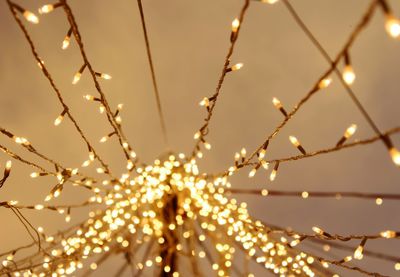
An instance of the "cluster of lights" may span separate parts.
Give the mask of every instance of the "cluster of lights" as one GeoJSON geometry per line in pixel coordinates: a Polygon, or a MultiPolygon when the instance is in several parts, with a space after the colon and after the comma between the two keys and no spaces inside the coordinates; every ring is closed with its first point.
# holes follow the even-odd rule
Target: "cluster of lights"
{"type": "MultiPolygon", "coordinates": [[[[162,248],[170,249],[166,254],[149,257],[146,262],[135,265],[139,267],[156,267],[172,276],[179,276],[179,270],[176,265],[177,253],[184,252],[184,240],[194,239],[201,244],[214,237],[222,238],[214,245],[219,262],[212,265],[218,276],[229,276],[237,247],[241,248],[250,257],[256,257],[257,262],[277,274],[315,276],[318,265],[313,265],[314,258],[302,252],[295,255],[284,237],[278,238],[268,235],[265,226],[258,221],[253,221],[248,213],[245,203],[239,203],[234,199],[229,199],[224,196],[224,188],[231,186],[224,177],[210,178],[200,173],[194,159],[187,161],[182,153],[179,158],[171,154],[165,161],[155,160],[154,165],[136,169],[137,177],[131,178],[127,176],[117,180],[106,180],[102,183],[112,186],[104,196],[98,191],[88,201],[95,203],[102,203],[107,207],[103,210],[98,210],[89,214],[89,219],[75,230],[73,234],[61,238],[60,246],[49,245],[51,251],[43,251],[40,265],[29,269],[31,276],[60,276],[73,274],[78,269],[83,267],[87,259],[117,249],[128,252],[132,241],[128,238],[135,237],[139,243],[154,241],[162,248]]],[[[55,240],[54,236],[48,236],[41,227],[39,231],[49,244],[55,240]]],[[[205,258],[205,251],[191,251],[194,258],[205,258]]],[[[56,186],[48,200],[59,195],[60,186],[56,186]]],[[[97,267],[97,263],[93,263],[89,266],[94,271],[97,267]]],[[[40,210],[44,209],[44,205],[36,205],[35,209],[40,210]]],[[[27,272],[23,270],[14,274],[18,276],[27,272]]],[[[66,214],[66,221],[70,220],[69,210],[66,214]]]]}

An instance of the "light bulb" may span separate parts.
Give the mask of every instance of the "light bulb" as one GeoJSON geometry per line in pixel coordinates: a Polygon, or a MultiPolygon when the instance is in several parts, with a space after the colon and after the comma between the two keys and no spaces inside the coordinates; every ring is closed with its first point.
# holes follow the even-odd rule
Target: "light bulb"
{"type": "Polygon", "coordinates": [[[351,65],[346,65],[342,74],[342,77],[346,84],[348,85],[352,85],[354,82],[356,77],[352,67],[351,65]]]}
{"type": "Polygon", "coordinates": [[[387,32],[391,37],[396,38],[396,39],[400,37],[400,21],[392,15],[391,14],[387,14],[386,17],[385,27],[387,32]]]}
{"type": "Polygon", "coordinates": [[[26,20],[34,24],[38,24],[39,23],[39,19],[35,14],[31,12],[26,10],[26,11],[23,12],[23,16],[27,19],[26,20]]]}

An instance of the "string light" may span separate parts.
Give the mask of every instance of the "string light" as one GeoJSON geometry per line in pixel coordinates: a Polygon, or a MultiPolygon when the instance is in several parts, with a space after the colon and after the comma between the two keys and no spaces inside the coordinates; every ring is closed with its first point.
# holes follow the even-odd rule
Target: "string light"
{"type": "Polygon", "coordinates": [[[87,66],[86,63],[78,70],[80,71],[76,72],[73,78],[72,84],[74,84],[74,85],[78,83],[80,79],[82,74],[86,67],[87,66]]]}
{"type": "Polygon", "coordinates": [[[95,72],[95,75],[105,80],[109,80],[112,79],[111,75],[105,73],[101,73],[95,72]]]}
{"type": "MultiPolygon", "coordinates": [[[[49,201],[59,196],[66,182],[91,189],[95,194],[89,198],[88,203],[105,203],[105,209],[90,212],[89,218],[69,233],[65,232],[54,236],[45,235],[42,227],[37,230],[45,239],[47,249],[38,252],[36,259],[43,259],[43,263],[37,267],[31,264],[21,270],[16,270],[15,274],[42,276],[50,275],[61,276],[72,274],[78,269],[83,267],[83,261],[95,254],[105,254],[116,249],[125,253],[127,258],[130,253],[123,250],[129,246],[148,245],[148,253],[154,253],[152,243],[158,243],[160,249],[166,249],[165,255],[159,251],[156,256],[145,257],[135,265],[140,270],[157,266],[164,271],[175,277],[180,275],[176,268],[174,259],[170,253],[180,253],[185,249],[180,236],[186,239],[193,237],[197,240],[205,243],[198,246],[212,245],[216,250],[220,260],[212,262],[212,268],[220,276],[228,276],[232,263],[235,249],[243,247],[247,259],[253,259],[275,273],[284,276],[304,275],[315,276],[320,273],[319,265],[311,265],[318,260],[326,269],[330,264],[339,265],[351,261],[352,257],[348,256],[337,262],[324,260],[290,248],[299,244],[307,235],[292,234],[275,238],[272,230],[259,221],[253,221],[249,214],[245,203],[238,203],[236,199],[225,197],[225,187],[230,187],[226,175],[216,177],[200,174],[196,164],[195,156],[202,157],[201,144],[208,150],[212,147],[204,138],[208,132],[208,121],[194,136],[197,141],[197,150],[191,158],[171,155],[164,160],[156,160],[153,165],[138,165],[128,157],[126,167],[128,171],[119,178],[113,177],[106,167],[97,167],[97,173],[105,174],[102,181],[80,176],[78,180],[70,180],[71,176],[79,174],[77,169],[64,169],[55,163],[56,173],[32,172],[31,177],[50,175],[56,175],[60,183],[55,186],[45,200],[49,201]],[[142,238],[130,241],[121,235],[129,232],[142,238]],[[91,188],[92,184],[103,184],[108,189],[91,188]],[[195,234],[198,228],[193,228],[193,224],[198,224],[201,234],[195,234]],[[129,175],[134,168],[136,176],[129,175]]],[[[235,155],[235,166],[230,167],[229,172],[233,172],[248,165],[256,165],[249,173],[249,177],[253,177],[261,165],[267,170],[269,164],[264,159],[269,141],[279,130],[283,124],[263,145],[247,157],[245,148],[235,155]],[[255,154],[259,160],[254,160],[255,154]]],[[[122,107],[118,106],[117,110],[113,115],[100,91],[101,99],[88,95],[84,96],[88,101],[100,101],[100,112],[105,112],[119,124],[122,120],[119,114],[122,107]]],[[[65,1],[61,1],[74,31],[83,56],[85,56],[78,28],[68,5],[65,1]]],[[[114,134],[118,136],[122,146],[133,159],[137,156],[123,137],[119,136],[120,125],[114,131],[101,139],[105,141],[114,134]]],[[[355,76],[350,64],[346,63],[343,78],[348,85],[353,84],[355,76]]],[[[220,89],[211,99],[204,98],[200,104],[207,107],[210,118],[220,89]],[[210,109],[210,101],[214,101],[210,109]]],[[[241,22],[237,19],[232,24],[231,49],[236,41],[241,22]]],[[[317,227],[313,227],[313,231],[323,237],[318,239],[354,239],[333,236],[317,227]]],[[[400,163],[400,155],[390,142],[385,142],[395,163],[400,163]]],[[[64,208],[53,208],[61,214],[66,214],[65,221],[71,221],[71,206],[64,208]]],[[[366,238],[353,253],[355,259],[362,259],[366,238]]],[[[18,143],[35,151],[28,141],[21,137],[10,136],[18,143]]],[[[380,236],[386,238],[396,238],[399,234],[394,231],[382,231],[380,236]]],[[[295,137],[289,137],[290,140],[304,156],[306,152],[295,137]]],[[[75,74],[73,84],[77,84],[86,66],[86,57],[84,66],[75,74]]],[[[318,83],[318,88],[326,88],[331,82],[331,78],[325,78],[318,83]]],[[[89,165],[97,156],[89,145],[89,160],[82,165],[89,165]]],[[[271,182],[275,179],[279,165],[279,160],[275,160],[275,165],[270,177],[271,182]]],[[[54,9],[56,5],[44,5],[39,13],[48,13],[54,9]]],[[[288,115],[277,98],[273,103],[287,118],[288,115]]],[[[72,31],[72,27],[63,42],[63,49],[68,47],[72,31]]],[[[224,74],[241,68],[243,64],[239,63],[225,70],[224,74]]],[[[90,72],[101,78],[111,80],[111,75],[95,72],[90,72]]],[[[39,204],[31,207],[37,210],[50,209],[52,207],[39,204]]],[[[354,132],[349,126],[344,135],[346,141],[354,132]]],[[[88,266],[93,270],[97,269],[101,262],[95,261],[88,266]]],[[[55,126],[60,124],[67,109],[55,121],[55,126]]],[[[307,199],[311,193],[304,190],[300,195],[307,199]]],[[[198,257],[211,256],[203,251],[199,251],[198,257]]],[[[240,14],[242,19],[247,8],[246,4],[240,14]]],[[[265,196],[269,194],[268,190],[262,190],[261,195],[265,196]]],[[[278,0],[260,0],[272,4],[278,0]]],[[[188,255],[197,255],[193,249],[188,255]]],[[[289,114],[291,118],[296,111],[297,105],[294,111],[289,114]]],[[[42,61],[39,66],[45,71],[42,61]]],[[[230,53],[225,64],[229,64],[230,53]]],[[[24,261],[31,262],[30,257],[24,261]]],[[[17,269],[20,262],[15,263],[17,269]]],[[[27,34],[28,41],[32,44],[27,34]]]]}
{"type": "Polygon", "coordinates": [[[55,119],[54,124],[56,126],[60,125],[63,120],[64,116],[67,112],[67,110],[65,110],[55,119]]]}
{"type": "Polygon", "coordinates": [[[306,155],[306,151],[305,150],[300,143],[297,138],[293,136],[289,136],[289,139],[292,144],[304,155],[306,155]]]}
{"type": "Polygon", "coordinates": [[[276,162],[272,171],[270,175],[270,181],[274,181],[276,179],[277,173],[279,166],[279,162],[276,162]]]}
{"type": "Polygon", "coordinates": [[[38,9],[39,14],[47,14],[53,11],[54,9],[59,7],[63,5],[60,3],[56,3],[54,4],[48,4],[44,5],[38,9]]]}
{"type": "Polygon", "coordinates": [[[319,83],[318,87],[320,88],[318,89],[323,89],[328,87],[332,82],[332,79],[330,78],[326,78],[322,79],[319,83]]]}
{"type": "Polygon", "coordinates": [[[382,140],[387,148],[394,164],[397,166],[400,166],[400,151],[395,148],[392,142],[388,136],[384,136],[382,139],[382,140]]]}
{"type": "Polygon", "coordinates": [[[348,53],[346,52],[344,56],[345,63],[345,67],[343,71],[342,76],[343,79],[347,85],[351,85],[354,83],[356,76],[350,62],[350,57],[348,53]]]}
{"type": "Polygon", "coordinates": [[[16,9],[19,12],[23,15],[25,19],[31,23],[36,24],[40,23],[39,22],[39,18],[33,13],[32,12],[25,9],[18,5],[19,4],[12,3],[12,8],[16,9]]]}
{"type": "Polygon", "coordinates": [[[340,139],[336,145],[336,146],[340,146],[344,144],[346,141],[347,140],[355,133],[357,129],[357,125],[355,124],[351,124],[346,130],[344,134],[341,139],[340,139]]]}
{"type": "Polygon", "coordinates": [[[68,48],[70,44],[70,40],[72,33],[72,28],[70,28],[67,33],[67,34],[64,39],[62,43],[62,49],[64,50],[68,48]]]}
{"type": "Polygon", "coordinates": [[[240,24],[240,22],[238,18],[235,18],[232,22],[231,28],[233,33],[236,33],[238,31],[240,24]]]}
{"type": "Polygon", "coordinates": [[[361,242],[359,246],[356,249],[353,256],[354,256],[355,259],[360,260],[364,257],[363,256],[364,247],[367,241],[367,238],[364,238],[361,242]]]}
{"type": "Polygon", "coordinates": [[[244,66],[243,63],[238,63],[236,64],[231,67],[227,68],[226,72],[236,71],[239,70],[244,66]]]}
{"type": "Polygon", "coordinates": [[[273,105],[286,117],[288,116],[287,112],[286,111],[283,107],[280,101],[280,100],[275,97],[272,100],[273,105]]]}

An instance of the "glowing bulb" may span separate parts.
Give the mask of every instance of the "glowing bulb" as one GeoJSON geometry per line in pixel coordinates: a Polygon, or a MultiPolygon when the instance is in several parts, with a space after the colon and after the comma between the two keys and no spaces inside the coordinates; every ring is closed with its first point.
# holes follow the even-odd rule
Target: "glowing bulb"
{"type": "Polygon", "coordinates": [[[81,74],[82,73],[79,72],[75,73],[75,74],[73,78],[72,84],[74,84],[74,85],[78,83],[81,77],[81,74]]]}
{"type": "Polygon", "coordinates": [[[236,33],[237,32],[240,25],[240,22],[238,18],[235,18],[232,22],[232,32],[236,33]]]}
{"type": "Polygon", "coordinates": [[[396,235],[397,235],[395,231],[389,230],[385,230],[387,231],[382,231],[380,234],[381,237],[389,239],[392,238],[396,237],[396,235]]]}
{"type": "Polygon", "coordinates": [[[393,162],[398,166],[400,166],[400,152],[394,147],[393,147],[389,149],[389,152],[391,156],[393,162]]]}
{"type": "Polygon", "coordinates": [[[346,65],[346,67],[344,69],[342,76],[343,79],[347,85],[352,85],[354,83],[356,76],[351,65],[346,65]]]}
{"type": "Polygon", "coordinates": [[[255,168],[250,171],[248,176],[250,177],[248,178],[251,178],[255,176],[257,169],[255,168]]]}
{"type": "Polygon", "coordinates": [[[270,177],[270,181],[274,181],[276,178],[277,172],[275,169],[271,172],[270,177]]]}
{"type": "Polygon", "coordinates": [[[386,17],[385,27],[388,34],[392,37],[397,39],[400,35],[400,21],[392,15],[391,14],[387,14],[386,17]]]}
{"type": "Polygon", "coordinates": [[[358,246],[354,253],[354,258],[358,260],[361,260],[363,257],[363,246],[359,245],[361,246],[358,246]]]}
{"type": "Polygon", "coordinates": [[[37,178],[39,175],[39,173],[37,172],[32,172],[30,175],[31,178],[37,178]]]}
{"type": "Polygon", "coordinates": [[[282,104],[281,104],[280,100],[275,97],[272,99],[272,101],[273,105],[278,109],[282,108],[282,104]]]}
{"type": "Polygon", "coordinates": [[[318,87],[321,89],[326,88],[331,84],[332,80],[331,78],[324,78],[326,79],[322,79],[319,83],[318,87]]]}
{"type": "Polygon", "coordinates": [[[70,37],[68,36],[66,36],[63,41],[62,44],[62,49],[64,50],[68,48],[70,44],[70,37]]]}
{"type": "Polygon", "coordinates": [[[300,144],[296,137],[292,136],[289,136],[289,139],[294,146],[296,147],[300,146],[300,144]]]}
{"type": "Polygon", "coordinates": [[[55,119],[54,124],[56,126],[60,125],[64,117],[63,115],[60,115],[55,119]]]}
{"type": "Polygon", "coordinates": [[[199,104],[200,106],[204,106],[208,107],[209,105],[209,99],[206,97],[202,99],[199,104]]]}
{"type": "Polygon", "coordinates": [[[108,136],[103,136],[100,140],[99,142],[102,143],[106,142],[108,140],[108,136]]]}
{"type": "Polygon", "coordinates": [[[323,235],[324,231],[323,233],[323,230],[316,226],[312,227],[312,230],[316,233],[320,235],[323,235]]]}
{"type": "Polygon", "coordinates": [[[108,74],[104,73],[101,73],[100,77],[103,79],[108,80],[112,79],[112,76],[108,74]]]}
{"type": "Polygon", "coordinates": [[[233,65],[231,69],[233,70],[231,71],[235,71],[241,69],[243,67],[243,63],[239,63],[235,64],[234,67],[233,65]]]}
{"type": "Polygon", "coordinates": [[[347,139],[353,135],[356,131],[357,130],[357,126],[356,124],[352,124],[351,126],[347,128],[344,134],[344,137],[347,139]]]}
{"type": "Polygon", "coordinates": [[[11,169],[12,165],[12,161],[10,160],[9,159],[6,163],[6,167],[5,165],[6,170],[10,171],[9,170],[11,169]]]}
{"type": "Polygon", "coordinates": [[[49,13],[54,10],[54,5],[50,4],[46,4],[48,5],[45,5],[38,9],[38,10],[40,14],[45,14],[49,13]]]}
{"type": "Polygon", "coordinates": [[[82,97],[89,101],[93,101],[94,100],[94,96],[88,94],[86,95],[85,95],[82,97]]]}
{"type": "Polygon", "coordinates": [[[280,0],[261,0],[262,3],[274,4],[278,2],[280,0]]]}
{"type": "Polygon", "coordinates": [[[23,12],[23,16],[27,19],[26,20],[34,24],[38,24],[39,23],[39,19],[35,14],[31,12],[26,10],[26,11],[23,12]]]}

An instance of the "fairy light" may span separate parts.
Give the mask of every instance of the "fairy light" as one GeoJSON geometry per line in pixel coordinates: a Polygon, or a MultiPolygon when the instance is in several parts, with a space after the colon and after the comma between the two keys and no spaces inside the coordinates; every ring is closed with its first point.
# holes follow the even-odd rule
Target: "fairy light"
{"type": "MultiPolygon", "coordinates": [[[[234,238],[245,251],[248,258],[257,256],[257,262],[263,263],[276,274],[292,276],[299,275],[315,276],[313,261],[319,261],[326,268],[331,264],[349,262],[353,257],[347,256],[338,262],[331,262],[289,249],[299,244],[303,238],[297,235],[275,239],[260,231],[266,229],[261,222],[252,220],[247,211],[246,204],[225,197],[224,188],[230,186],[226,176],[216,178],[200,174],[196,164],[195,155],[190,159],[170,155],[166,160],[155,160],[153,165],[140,165],[127,158],[126,171],[119,179],[109,176],[102,176],[103,180],[81,179],[69,179],[78,173],[77,169],[63,169],[55,165],[57,177],[60,183],[55,186],[45,200],[49,201],[59,196],[63,188],[64,182],[70,181],[75,185],[83,185],[97,195],[89,197],[89,203],[105,203],[105,209],[90,212],[88,220],[83,223],[71,234],[64,236],[57,242],[57,237],[47,236],[42,229],[38,229],[47,242],[56,242],[51,244],[51,252],[42,251],[38,254],[43,260],[43,267],[33,268],[15,274],[40,276],[55,275],[70,275],[83,266],[83,261],[95,254],[108,253],[116,242],[121,250],[134,243],[121,236],[128,229],[131,234],[140,233],[142,238],[135,242],[139,244],[147,243],[151,240],[159,244],[160,248],[181,252],[184,248],[180,236],[186,239],[195,234],[188,231],[184,232],[186,222],[198,222],[202,232],[208,235],[198,235],[199,242],[216,236],[220,241],[214,245],[220,260],[213,263],[212,268],[220,276],[226,276],[232,264],[235,247],[230,238],[234,238]],[[52,264],[49,256],[58,257],[68,257],[72,255],[74,259],[60,259],[56,267],[52,264]],[[95,188],[91,185],[102,184],[109,187],[104,195],[100,188],[95,188]],[[130,174],[132,169],[135,169],[135,177],[130,174]],[[178,242],[171,242],[171,235],[178,242]],[[167,205],[173,202],[174,209],[167,205]],[[167,212],[174,216],[166,216],[167,212]],[[225,242],[221,238],[228,238],[225,242]]],[[[235,155],[235,166],[230,167],[229,171],[233,172],[251,163],[256,165],[249,173],[249,178],[254,177],[260,166],[268,170],[268,162],[264,160],[268,141],[246,160],[247,153],[244,148],[235,155]],[[250,160],[257,154],[258,161],[250,160]]],[[[138,269],[157,266],[176,277],[180,275],[167,254],[144,259],[136,265],[138,269]]],[[[193,136],[198,140],[198,151],[194,153],[200,158],[204,155],[200,150],[201,142],[207,150],[212,146],[204,140],[209,129],[203,128],[193,136]]],[[[343,79],[349,86],[354,82],[355,74],[349,62],[343,72],[343,79]]],[[[395,164],[400,164],[400,155],[390,142],[386,144],[395,164]]],[[[107,101],[86,94],[85,99],[100,102],[99,112],[105,112],[107,101]]],[[[232,41],[236,39],[241,22],[236,18],[232,23],[232,41]]],[[[361,242],[353,254],[355,259],[362,258],[365,243],[361,242]]],[[[200,103],[210,114],[210,100],[213,108],[216,100],[205,98],[200,103]]],[[[297,139],[291,135],[290,141],[304,156],[306,152],[297,139]]],[[[51,12],[59,3],[42,6],[38,11],[42,14],[51,12]]],[[[131,158],[136,158],[136,154],[125,140],[120,138],[124,149],[128,151],[131,158]]],[[[71,221],[71,207],[63,209],[56,208],[60,214],[66,214],[65,221],[71,221]]],[[[383,231],[380,235],[385,238],[395,238],[399,234],[394,231],[383,231]]],[[[96,157],[89,144],[89,159],[81,165],[88,166],[96,157]]],[[[86,64],[74,75],[73,84],[79,82],[86,64]]],[[[322,89],[330,86],[331,78],[325,78],[317,86],[322,89]]],[[[65,49],[69,46],[72,29],[70,29],[61,47],[65,49]]],[[[333,237],[318,227],[313,227],[314,232],[327,238],[333,237]]],[[[274,98],[273,103],[287,118],[287,114],[278,99],[274,98]]],[[[227,68],[224,73],[239,70],[244,64],[239,63],[227,68]]],[[[15,142],[26,146],[31,145],[25,138],[14,137],[15,142]]],[[[277,160],[270,176],[271,181],[275,180],[279,164],[277,160]]],[[[399,23],[390,30],[396,37],[400,35],[399,23]]],[[[95,72],[96,76],[108,80],[112,78],[109,74],[95,72]]],[[[114,117],[117,123],[121,122],[119,112],[123,106],[119,105],[114,117]]],[[[51,207],[38,204],[32,207],[37,210],[51,209],[51,207]]],[[[61,124],[65,111],[53,122],[56,126],[61,124]]],[[[345,132],[344,136],[346,141],[354,132],[355,128],[345,132]]],[[[43,172],[32,172],[31,178],[47,175],[43,172]]],[[[97,174],[108,173],[105,167],[97,167],[97,174]]],[[[93,271],[101,264],[96,262],[88,265],[93,271]]],[[[100,142],[106,142],[115,132],[101,138],[100,142]]],[[[272,5],[279,0],[258,0],[272,5]]],[[[310,194],[304,190],[300,195],[306,199],[310,194]]],[[[262,190],[260,195],[267,196],[269,190],[262,190]]],[[[205,257],[206,253],[202,250],[197,256],[205,257]]],[[[197,252],[193,251],[188,253],[195,257],[197,252]]],[[[44,63],[38,63],[42,69],[44,63]]]]}
{"type": "Polygon", "coordinates": [[[356,76],[353,69],[351,64],[349,52],[348,54],[347,50],[344,54],[344,60],[345,66],[342,75],[342,77],[345,83],[350,86],[351,85],[354,83],[356,76]]]}
{"type": "Polygon", "coordinates": [[[79,71],[75,73],[74,78],[73,76],[72,84],[74,84],[74,85],[78,83],[81,78],[81,76],[87,65],[85,63],[79,70],[79,71]]]}
{"type": "Polygon", "coordinates": [[[264,3],[273,4],[277,3],[279,0],[260,0],[260,2],[264,3]]]}
{"type": "Polygon", "coordinates": [[[205,97],[200,101],[199,105],[202,106],[209,107],[210,102],[209,98],[205,97]]]}
{"type": "Polygon", "coordinates": [[[365,243],[366,245],[367,240],[365,237],[361,242],[359,246],[356,249],[353,255],[354,258],[358,260],[364,259],[363,258],[363,254],[365,243]]]}
{"type": "Polygon", "coordinates": [[[392,230],[388,230],[380,232],[380,236],[384,238],[389,239],[397,237],[399,234],[396,232],[392,230]]]}
{"type": "Polygon", "coordinates": [[[305,150],[300,143],[297,138],[293,136],[289,136],[289,139],[292,144],[304,155],[306,155],[306,151],[305,150]]]}
{"type": "Polygon", "coordinates": [[[398,39],[400,36],[400,20],[395,17],[391,14],[387,14],[386,16],[385,27],[387,33],[392,37],[396,39],[398,39]]]}
{"type": "Polygon", "coordinates": [[[286,117],[288,116],[288,114],[284,108],[283,107],[280,101],[280,100],[275,97],[272,100],[273,105],[286,117]]]}
{"type": "Polygon", "coordinates": [[[351,124],[346,130],[344,134],[341,139],[340,139],[336,145],[336,146],[340,146],[344,144],[351,136],[353,136],[357,129],[357,125],[355,124],[351,124]]]}
{"type": "Polygon", "coordinates": [[[96,72],[95,75],[105,80],[109,80],[112,79],[112,76],[106,73],[102,73],[96,72]]]}
{"type": "Polygon", "coordinates": [[[63,5],[60,3],[56,3],[54,4],[48,4],[44,5],[38,9],[39,14],[47,14],[51,12],[55,9],[63,5]]]}
{"type": "Polygon", "coordinates": [[[70,28],[62,43],[62,49],[65,50],[69,47],[70,43],[70,41],[72,33],[72,28],[70,28]]]}
{"type": "Polygon", "coordinates": [[[64,116],[67,112],[67,110],[65,110],[55,119],[54,124],[56,126],[60,125],[63,120],[64,116]]]}
{"type": "Polygon", "coordinates": [[[270,177],[270,181],[274,181],[276,179],[277,173],[279,166],[279,162],[276,162],[274,167],[271,173],[269,179],[270,177]]]}
{"type": "Polygon", "coordinates": [[[332,82],[332,79],[330,78],[325,78],[321,80],[318,85],[319,89],[323,89],[328,87],[332,82]]]}
{"type": "Polygon", "coordinates": [[[238,18],[235,18],[232,22],[231,27],[232,33],[236,33],[238,31],[240,24],[240,22],[238,18]]]}
{"type": "Polygon", "coordinates": [[[243,63],[238,63],[236,64],[231,67],[227,68],[226,72],[236,71],[241,69],[244,65],[243,63]]]}
{"type": "Polygon", "coordinates": [[[384,143],[388,150],[393,162],[395,165],[400,167],[400,151],[395,148],[392,142],[388,136],[384,136],[382,139],[384,143]]]}

